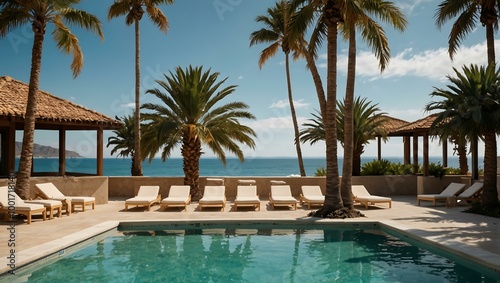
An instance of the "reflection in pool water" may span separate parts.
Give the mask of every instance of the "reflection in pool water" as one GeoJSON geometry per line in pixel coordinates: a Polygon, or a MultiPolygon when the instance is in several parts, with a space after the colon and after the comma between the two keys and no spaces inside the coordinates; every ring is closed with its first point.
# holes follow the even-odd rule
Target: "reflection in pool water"
{"type": "Polygon", "coordinates": [[[361,230],[337,229],[333,230],[263,229],[187,229],[189,230],[133,231],[119,232],[98,242],[89,245],[50,264],[35,270],[27,270],[18,275],[24,282],[497,282],[498,278],[493,278],[455,262],[410,244],[377,229],[361,230]]]}

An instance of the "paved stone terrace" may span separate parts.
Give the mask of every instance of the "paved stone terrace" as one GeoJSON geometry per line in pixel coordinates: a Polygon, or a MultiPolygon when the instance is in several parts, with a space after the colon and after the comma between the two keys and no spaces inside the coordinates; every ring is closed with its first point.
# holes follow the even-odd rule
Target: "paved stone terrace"
{"type": "MultiPolygon", "coordinates": [[[[313,221],[318,219],[307,217],[309,210],[299,205],[295,212],[283,206],[272,210],[267,200],[261,200],[261,211],[254,211],[250,208],[241,208],[236,212],[230,199],[223,212],[216,208],[205,208],[200,212],[197,203],[190,204],[185,212],[175,208],[170,208],[163,212],[158,205],[152,206],[151,211],[147,211],[143,208],[131,208],[127,211],[124,210],[124,199],[110,200],[108,204],[96,205],[95,210],[89,210],[45,221],[36,216],[30,225],[20,221],[15,227],[16,255],[16,264],[23,264],[51,250],[57,251],[63,243],[70,243],[76,239],[90,236],[100,229],[105,231],[109,225],[115,226],[118,221],[152,220],[156,221],[167,220],[238,220],[242,219],[257,220],[296,220],[313,221]]],[[[447,208],[443,205],[434,207],[428,202],[424,202],[420,208],[416,203],[416,197],[406,196],[394,196],[391,210],[385,203],[366,209],[362,206],[356,206],[366,217],[362,218],[342,220],[325,220],[335,222],[374,221],[397,228],[412,236],[421,237],[430,244],[443,245],[448,249],[459,254],[474,257],[490,267],[500,272],[500,219],[471,214],[463,212],[464,207],[447,208]]],[[[7,257],[10,253],[7,243],[10,235],[8,222],[0,222],[0,273],[8,272],[7,263],[7,257]]]]}

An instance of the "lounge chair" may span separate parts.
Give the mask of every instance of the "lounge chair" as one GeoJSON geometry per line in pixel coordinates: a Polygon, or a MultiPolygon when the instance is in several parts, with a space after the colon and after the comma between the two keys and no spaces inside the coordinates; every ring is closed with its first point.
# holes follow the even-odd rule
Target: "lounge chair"
{"type": "Polygon", "coordinates": [[[254,207],[258,210],[260,211],[260,200],[257,194],[257,187],[254,185],[240,185],[238,186],[237,187],[237,193],[236,198],[234,201],[234,205],[235,211],[237,210],[238,206],[250,206],[254,207]]]}
{"type": "Polygon", "coordinates": [[[199,205],[200,211],[205,207],[221,207],[222,212],[223,211],[225,207],[226,198],[225,195],[225,186],[205,186],[204,193],[203,197],[199,200],[199,205]]]}
{"type": "Polygon", "coordinates": [[[320,186],[314,186],[306,185],[301,187],[302,192],[300,195],[300,202],[302,205],[306,202],[308,210],[313,205],[323,205],[325,197],[324,196],[321,190],[320,186]]]}
{"type": "Polygon", "coordinates": [[[462,183],[456,183],[452,182],[447,186],[445,190],[444,190],[439,194],[428,194],[418,195],[417,198],[417,202],[419,207],[422,200],[423,201],[432,201],[434,207],[435,205],[436,207],[436,203],[440,201],[443,202],[447,202],[448,198],[452,198],[458,196],[459,193],[464,189],[466,185],[462,183]]]}
{"type": "Polygon", "coordinates": [[[49,219],[53,219],[54,216],[57,211],[57,216],[59,219],[62,215],[63,206],[61,201],[57,200],[36,199],[33,200],[29,200],[25,201],[25,203],[36,204],[40,204],[45,206],[46,210],[49,215],[49,219]]]}
{"type": "Polygon", "coordinates": [[[297,206],[297,200],[293,197],[291,193],[291,189],[289,185],[272,185],[271,188],[271,192],[269,196],[269,202],[273,210],[274,210],[275,206],[292,206],[293,210],[296,210],[297,206]]]}
{"type": "Polygon", "coordinates": [[[170,188],[168,197],[164,198],[160,203],[160,207],[163,209],[167,209],[169,207],[183,207],[183,210],[186,210],[187,205],[191,203],[190,186],[188,185],[172,185],[170,188]]]}
{"type": "Polygon", "coordinates": [[[83,212],[85,212],[87,205],[91,205],[92,209],[95,209],[95,197],[77,196],[66,196],[60,192],[58,188],[54,184],[49,182],[50,183],[45,183],[35,184],[35,188],[37,189],[37,197],[41,197],[43,199],[48,199],[61,201],[64,209],[66,210],[66,214],[69,215],[73,212],[75,212],[75,206],[81,206],[83,212]]]}
{"type": "Polygon", "coordinates": [[[390,209],[392,206],[392,199],[388,197],[386,197],[371,195],[364,186],[365,185],[352,185],[351,189],[354,198],[353,200],[360,203],[365,206],[365,209],[367,209],[369,204],[373,205],[377,203],[388,203],[390,209]]]}
{"type": "Polygon", "coordinates": [[[457,203],[474,201],[479,200],[480,193],[482,192],[483,188],[483,183],[481,182],[476,182],[462,192],[457,196],[452,198],[453,200],[453,206],[457,204],[457,203]]]}
{"type": "Polygon", "coordinates": [[[150,211],[151,206],[155,204],[155,203],[159,203],[161,199],[161,195],[159,193],[159,186],[140,186],[137,194],[134,198],[130,198],[125,201],[125,210],[128,210],[128,207],[131,206],[139,207],[140,206],[147,207],[147,211],[150,211]]]}
{"type": "Polygon", "coordinates": [[[31,224],[32,220],[32,215],[41,213],[44,221],[46,220],[46,209],[44,205],[38,204],[27,203],[18,196],[15,192],[9,191],[8,186],[2,186],[0,189],[0,212],[5,213],[5,220],[9,219],[9,216],[12,216],[12,213],[17,214],[26,215],[28,224],[31,224]]]}

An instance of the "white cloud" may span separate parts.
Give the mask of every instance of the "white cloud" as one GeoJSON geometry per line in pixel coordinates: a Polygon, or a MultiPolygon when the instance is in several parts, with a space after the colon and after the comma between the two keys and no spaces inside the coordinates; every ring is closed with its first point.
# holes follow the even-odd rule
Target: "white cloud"
{"type": "MultiPolygon", "coordinates": [[[[272,103],[269,107],[270,108],[287,108],[289,107],[289,103],[287,99],[283,99],[272,103]]],[[[294,105],[295,109],[307,109],[310,104],[311,103],[308,103],[304,102],[304,99],[300,99],[298,100],[294,100],[294,105]]]]}
{"type": "Polygon", "coordinates": [[[417,7],[421,6],[426,3],[431,3],[435,1],[436,0],[404,0],[402,1],[394,1],[395,5],[401,9],[406,15],[412,14],[412,13],[417,7]]]}
{"type": "Polygon", "coordinates": [[[129,102],[131,103],[122,104],[122,107],[127,108],[135,108],[135,102],[129,102]]]}
{"type": "Polygon", "coordinates": [[[243,78],[244,77],[240,75],[238,78],[238,80],[242,80],[243,78]]]}
{"type": "MultiPolygon", "coordinates": [[[[371,51],[358,51],[357,64],[356,75],[359,77],[365,77],[371,80],[394,78],[409,76],[422,77],[441,82],[446,81],[446,75],[454,75],[452,68],[454,67],[461,71],[462,66],[471,64],[486,65],[486,42],[458,49],[452,63],[448,54],[448,49],[443,47],[435,50],[428,50],[416,52],[411,48],[406,49],[392,57],[386,70],[382,73],[380,73],[377,60],[371,51]]],[[[338,58],[338,68],[339,72],[345,73],[347,66],[347,55],[343,52],[338,58]]],[[[326,69],[326,63],[321,63],[317,65],[326,69]]],[[[326,55],[322,54],[321,60],[326,60],[326,55]]],[[[500,47],[500,41],[496,41],[495,45],[500,47]]],[[[500,51],[497,47],[497,53],[500,51]]]]}
{"type": "MultiPolygon", "coordinates": [[[[289,129],[293,129],[293,124],[291,116],[282,116],[278,117],[272,117],[264,119],[248,122],[244,124],[250,127],[256,131],[256,132],[264,130],[270,130],[289,129]]],[[[297,122],[298,120],[299,127],[309,119],[311,119],[307,117],[297,117],[297,122]]]]}

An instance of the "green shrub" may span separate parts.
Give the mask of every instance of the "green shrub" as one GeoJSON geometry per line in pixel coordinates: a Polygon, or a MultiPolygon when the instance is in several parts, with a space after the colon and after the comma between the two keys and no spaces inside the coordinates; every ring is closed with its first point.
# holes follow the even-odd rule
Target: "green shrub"
{"type": "Polygon", "coordinates": [[[433,176],[441,179],[446,173],[447,169],[440,164],[440,162],[436,163],[429,163],[428,170],[429,171],[429,175],[431,175],[433,176]]]}
{"type": "Polygon", "coordinates": [[[410,164],[405,165],[399,162],[397,163],[391,163],[388,169],[388,170],[387,174],[394,175],[406,175],[413,174],[413,166],[410,164]]]}
{"type": "Polygon", "coordinates": [[[323,167],[319,167],[321,168],[317,168],[315,174],[313,175],[318,176],[326,176],[326,169],[323,167]]]}
{"type": "Polygon", "coordinates": [[[361,170],[361,175],[384,175],[388,173],[391,162],[385,159],[380,159],[382,160],[375,160],[363,164],[361,170]]]}
{"type": "Polygon", "coordinates": [[[461,175],[461,171],[460,168],[448,167],[446,171],[446,175],[461,175]]]}

